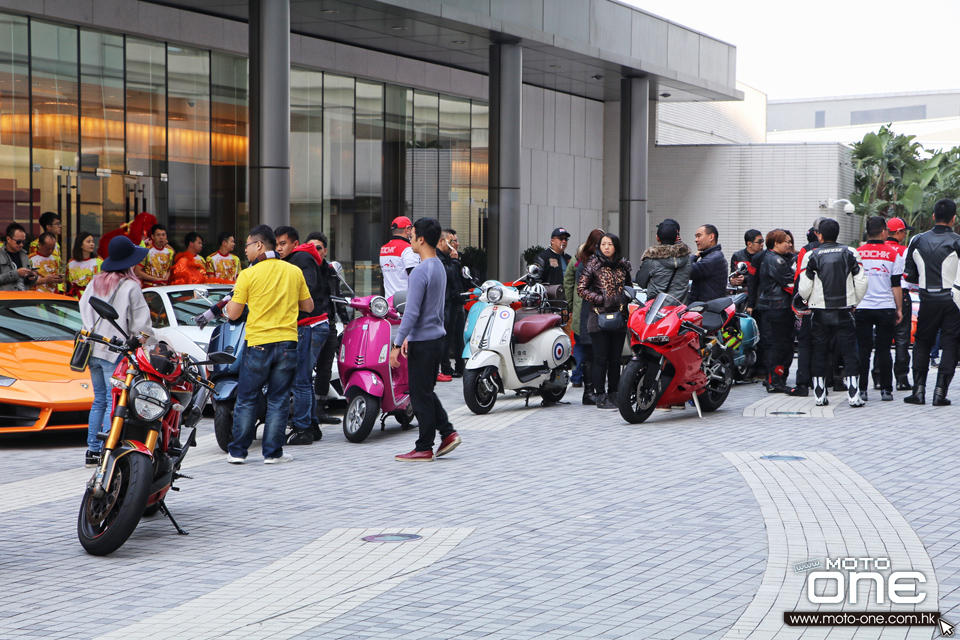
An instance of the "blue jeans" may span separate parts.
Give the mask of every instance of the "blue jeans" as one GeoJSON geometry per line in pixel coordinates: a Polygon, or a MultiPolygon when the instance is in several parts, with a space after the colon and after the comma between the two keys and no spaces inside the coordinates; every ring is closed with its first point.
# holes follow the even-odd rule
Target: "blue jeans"
{"type": "Polygon", "coordinates": [[[266,417],[262,448],[264,458],[277,458],[282,456],[286,424],[289,417],[289,400],[297,363],[297,343],[291,340],[254,346],[246,345],[242,360],[232,435],[233,440],[228,447],[229,454],[236,458],[246,458],[248,449],[255,436],[255,430],[257,409],[264,385],[268,385],[266,417]]]}
{"type": "Polygon", "coordinates": [[[573,357],[576,363],[576,367],[573,369],[570,380],[574,384],[581,384],[583,380],[583,367],[585,355],[583,345],[581,344],[580,337],[578,336],[573,348],[573,357]]]}
{"type": "Polygon", "coordinates": [[[297,358],[296,372],[293,387],[293,423],[295,428],[304,430],[311,429],[315,415],[316,399],[312,377],[314,367],[326,341],[330,330],[329,323],[325,322],[312,327],[306,326],[298,327],[297,358]]]}
{"type": "Polygon", "coordinates": [[[108,432],[110,428],[112,403],[111,396],[112,385],[110,379],[116,367],[116,359],[112,362],[91,355],[88,362],[94,393],[94,397],[89,416],[89,422],[87,440],[88,451],[99,452],[102,448],[102,442],[97,437],[98,431],[108,432]]]}

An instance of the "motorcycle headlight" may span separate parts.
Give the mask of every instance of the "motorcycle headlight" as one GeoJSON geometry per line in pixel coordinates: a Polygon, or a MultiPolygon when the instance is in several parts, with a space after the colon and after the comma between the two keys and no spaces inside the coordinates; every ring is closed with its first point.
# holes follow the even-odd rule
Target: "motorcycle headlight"
{"type": "Polygon", "coordinates": [[[131,395],[135,412],[142,420],[153,421],[158,419],[164,415],[170,406],[170,396],[166,389],[159,383],[147,380],[141,381],[134,385],[131,395]]]}
{"type": "Polygon", "coordinates": [[[493,287],[487,291],[487,295],[488,301],[495,304],[501,301],[504,293],[502,287],[493,287]]]}
{"type": "Polygon", "coordinates": [[[382,318],[388,314],[389,310],[389,305],[386,300],[386,299],[381,296],[377,296],[370,301],[370,308],[371,312],[375,317],[382,318]]]}

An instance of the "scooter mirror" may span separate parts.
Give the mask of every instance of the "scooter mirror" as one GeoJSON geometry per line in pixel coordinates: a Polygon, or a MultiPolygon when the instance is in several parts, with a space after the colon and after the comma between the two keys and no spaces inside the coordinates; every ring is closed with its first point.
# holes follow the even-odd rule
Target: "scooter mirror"
{"type": "Polygon", "coordinates": [[[469,267],[463,266],[461,272],[463,277],[468,280],[472,280],[472,275],[470,270],[469,267]]]}
{"type": "Polygon", "coordinates": [[[193,289],[193,295],[195,299],[203,299],[208,300],[208,292],[203,289],[193,289]]]}
{"type": "Polygon", "coordinates": [[[535,280],[539,280],[541,276],[541,270],[540,265],[536,264],[532,264],[527,266],[527,275],[531,278],[535,280]]]}
{"type": "Polygon", "coordinates": [[[330,263],[330,264],[336,272],[337,276],[340,280],[344,280],[344,271],[342,266],[339,262],[335,261],[330,263]]]}

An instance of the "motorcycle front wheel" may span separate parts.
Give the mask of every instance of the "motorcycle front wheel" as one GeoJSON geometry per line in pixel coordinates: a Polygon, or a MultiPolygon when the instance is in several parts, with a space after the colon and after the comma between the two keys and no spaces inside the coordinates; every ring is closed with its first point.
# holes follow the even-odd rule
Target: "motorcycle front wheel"
{"type": "Polygon", "coordinates": [[[469,369],[463,372],[463,390],[465,402],[471,411],[479,416],[489,413],[496,403],[498,392],[493,376],[496,370],[494,367],[486,367],[482,369],[469,369]],[[490,386],[494,387],[491,392],[490,386]]]}
{"type": "Polygon", "coordinates": [[[101,498],[95,498],[92,490],[87,489],[83,498],[78,518],[78,539],[88,554],[100,556],[108,555],[122,546],[134,531],[144,513],[153,473],[152,464],[146,456],[139,453],[129,453],[116,461],[109,491],[101,498]]]}
{"type": "Polygon", "coordinates": [[[232,434],[235,400],[228,400],[226,401],[214,401],[214,427],[216,440],[221,449],[227,453],[229,444],[232,440],[232,434]]]}
{"type": "Polygon", "coordinates": [[[364,392],[358,392],[347,407],[343,422],[343,432],[347,440],[354,443],[361,443],[368,437],[372,430],[376,419],[380,411],[379,399],[364,392]]]}
{"type": "Polygon", "coordinates": [[[655,409],[659,398],[659,394],[656,388],[643,390],[640,387],[649,363],[641,361],[631,360],[622,372],[617,392],[618,404],[619,411],[624,420],[632,424],[641,423],[648,419],[655,409]]]}

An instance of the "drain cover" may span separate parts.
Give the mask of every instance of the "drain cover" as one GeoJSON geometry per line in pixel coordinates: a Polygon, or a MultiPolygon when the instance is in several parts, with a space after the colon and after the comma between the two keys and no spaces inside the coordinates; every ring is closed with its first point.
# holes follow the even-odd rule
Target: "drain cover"
{"type": "Polygon", "coordinates": [[[403,542],[421,539],[421,536],[413,534],[406,534],[394,533],[392,534],[381,534],[366,536],[361,539],[368,542],[403,542]]]}
{"type": "Polygon", "coordinates": [[[768,456],[761,456],[761,459],[767,460],[778,461],[802,461],[806,459],[800,456],[782,455],[770,455],[768,456]]]}
{"type": "Polygon", "coordinates": [[[808,415],[803,411],[775,411],[770,413],[772,415],[785,416],[791,416],[808,415]]]}

